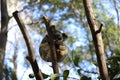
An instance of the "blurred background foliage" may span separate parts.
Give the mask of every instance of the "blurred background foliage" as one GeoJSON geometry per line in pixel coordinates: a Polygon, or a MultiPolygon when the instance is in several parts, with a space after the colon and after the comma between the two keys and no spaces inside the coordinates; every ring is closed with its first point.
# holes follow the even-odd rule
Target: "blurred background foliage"
{"type": "MultiPolygon", "coordinates": [[[[97,63],[95,51],[89,26],[86,18],[83,5],[82,0],[7,0],[8,11],[10,16],[12,16],[12,13],[16,10],[18,10],[27,28],[34,47],[35,53],[39,66],[43,73],[49,75],[52,73],[52,69],[50,72],[46,71],[43,71],[47,68],[51,68],[51,67],[47,65],[52,65],[49,63],[47,63],[42,60],[41,59],[38,52],[39,46],[40,43],[42,39],[46,34],[46,32],[45,25],[39,22],[43,16],[48,16],[53,22],[53,24],[57,25],[57,29],[61,31],[66,33],[68,35],[68,39],[65,43],[69,48],[69,53],[68,55],[62,63],[59,63],[61,78],[66,80],[66,75],[69,80],[96,80],[99,76],[98,64],[97,63]]],[[[120,79],[120,24],[118,24],[118,17],[120,18],[120,1],[116,0],[116,4],[118,7],[119,15],[117,15],[115,8],[114,0],[92,0],[92,4],[96,18],[98,22],[98,27],[102,22],[104,25],[102,29],[102,35],[107,63],[109,71],[109,74],[111,78],[116,80],[120,79]]],[[[25,58],[27,54],[27,51],[26,46],[18,27],[17,24],[13,18],[11,18],[9,22],[8,39],[5,58],[5,66],[6,64],[4,75],[13,80],[13,75],[15,75],[18,80],[24,80],[29,79],[28,73],[29,74],[30,74],[29,69],[31,69],[31,67],[27,60],[25,58]],[[19,70],[24,69],[21,71],[19,70]],[[13,74],[12,76],[10,75],[13,74]],[[27,76],[24,75],[26,74],[27,76]]],[[[7,77],[5,77],[6,79],[7,80],[7,77]]]]}

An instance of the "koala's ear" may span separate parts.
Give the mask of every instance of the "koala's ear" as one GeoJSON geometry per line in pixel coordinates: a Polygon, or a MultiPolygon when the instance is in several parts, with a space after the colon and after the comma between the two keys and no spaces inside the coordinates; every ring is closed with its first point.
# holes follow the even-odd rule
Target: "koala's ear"
{"type": "Polygon", "coordinates": [[[64,42],[68,37],[65,33],[62,33],[63,39],[64,42]]]}

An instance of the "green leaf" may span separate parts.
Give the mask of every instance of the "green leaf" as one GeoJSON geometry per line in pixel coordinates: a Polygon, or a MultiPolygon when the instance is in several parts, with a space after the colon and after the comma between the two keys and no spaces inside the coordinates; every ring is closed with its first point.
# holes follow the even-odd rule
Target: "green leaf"
{"type": "Polygon", "coordinates": [[[44,73],[42,73],[43,78],[45,79],[49,77],[50,76],[44,73]]]}
{"type": "Polygon", "coordinates": [[[93,62],[94,65],[97,66],[98,66],[98,63],[97,62],[93,62]]]}
{"type": "Polygon", "coordinates": [[[34,74],[32,72],[30,75],[29,73],[29,78],[34,78],[34,74]]]}
{"type": "Polygon", "coordinates": [[[120,79],[120,71],[119,73],[115,75],[113,79],[120,79]]]}
{"type": "Polygon", "coordinates": [[[82,76],[80,80],[91,80],[91,77],[83,76],[82,76]]]}
{"type": "Polygon", "coordinates": [[[81,75],[81,71],[80,73],[81,69],[78,69],[77,71],[79,75],[81,75]]]}
{"type": "Polygon", "coordinates": [[[56,4],[60,1],[58,0],[53,0],[52,3],[54,4],[56,4]]]}
{"type": "Polygon", "coordinates": [[[12,69],[11,74],[12,79],[15,79],[16,78],[16,74],[14,70],[13,71],[12,69]]]}
{"type": "Polygon", "coordinates": [[[78,67],[79,57],[77,55],[74,60],[74,65],[78,67]]]}
{"type": "Polygon", "coordinates": [[[111,57],[107,59],[110,60],[116,60],[120,61],[120,56],[118,55],[113,55],[115,56],[111,56],[111,57]]]}
{"type": "Polygon", "coordinates": [[[73,50],[71,52],[72,56],[72,60],[74,60],[74,59],[76,52],[77,51],[73,50]]]}
{"type": "Polygon", "coordinates": [[[60,74],[51,74],[50,77],[51,80],[55,80],[58,79],[59,75],[60,74]]]}
{"type": "Polygon", "coordinates": [[[63,73],[63,80],[67,80],[67,78],[69,74],[69,70],[65,70],[63,73]]]}

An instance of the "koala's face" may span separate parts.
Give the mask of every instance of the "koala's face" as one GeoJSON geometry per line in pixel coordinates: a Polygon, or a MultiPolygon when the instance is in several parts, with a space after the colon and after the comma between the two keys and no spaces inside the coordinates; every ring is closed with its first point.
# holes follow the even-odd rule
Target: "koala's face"
{"type": "Polygon", "coordinates": [[[65,33],[61,33],[61,32],[56,30],[53,34],[55,42],[58,44],[60,44],[64,42],[67,38],[67,35],[65,33]]]}
{"type": "Polygon", "coordinates": [[[53,34],[54,40],[59,41],[63,41],[63,37],[61,32],[59,31],[55,31],[53,34]]]}

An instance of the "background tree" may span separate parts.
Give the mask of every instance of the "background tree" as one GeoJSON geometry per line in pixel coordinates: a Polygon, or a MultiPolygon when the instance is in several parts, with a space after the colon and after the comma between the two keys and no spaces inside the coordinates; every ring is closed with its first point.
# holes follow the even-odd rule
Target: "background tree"
{"type": "Polygon", "coordinates": [[[5,67],[4,64],[4,60],[6,47],[7,37],[7,33],[9,18],[10,18],[8,14],[7,7],[7,5],[6,0],[2,0],[1,3],[1,13],[2,11],[1,16],[1,22],[0,35],[0,70],[1,68],[0,73],[0,77],[3,78],[3,68],[5,67]]]}

